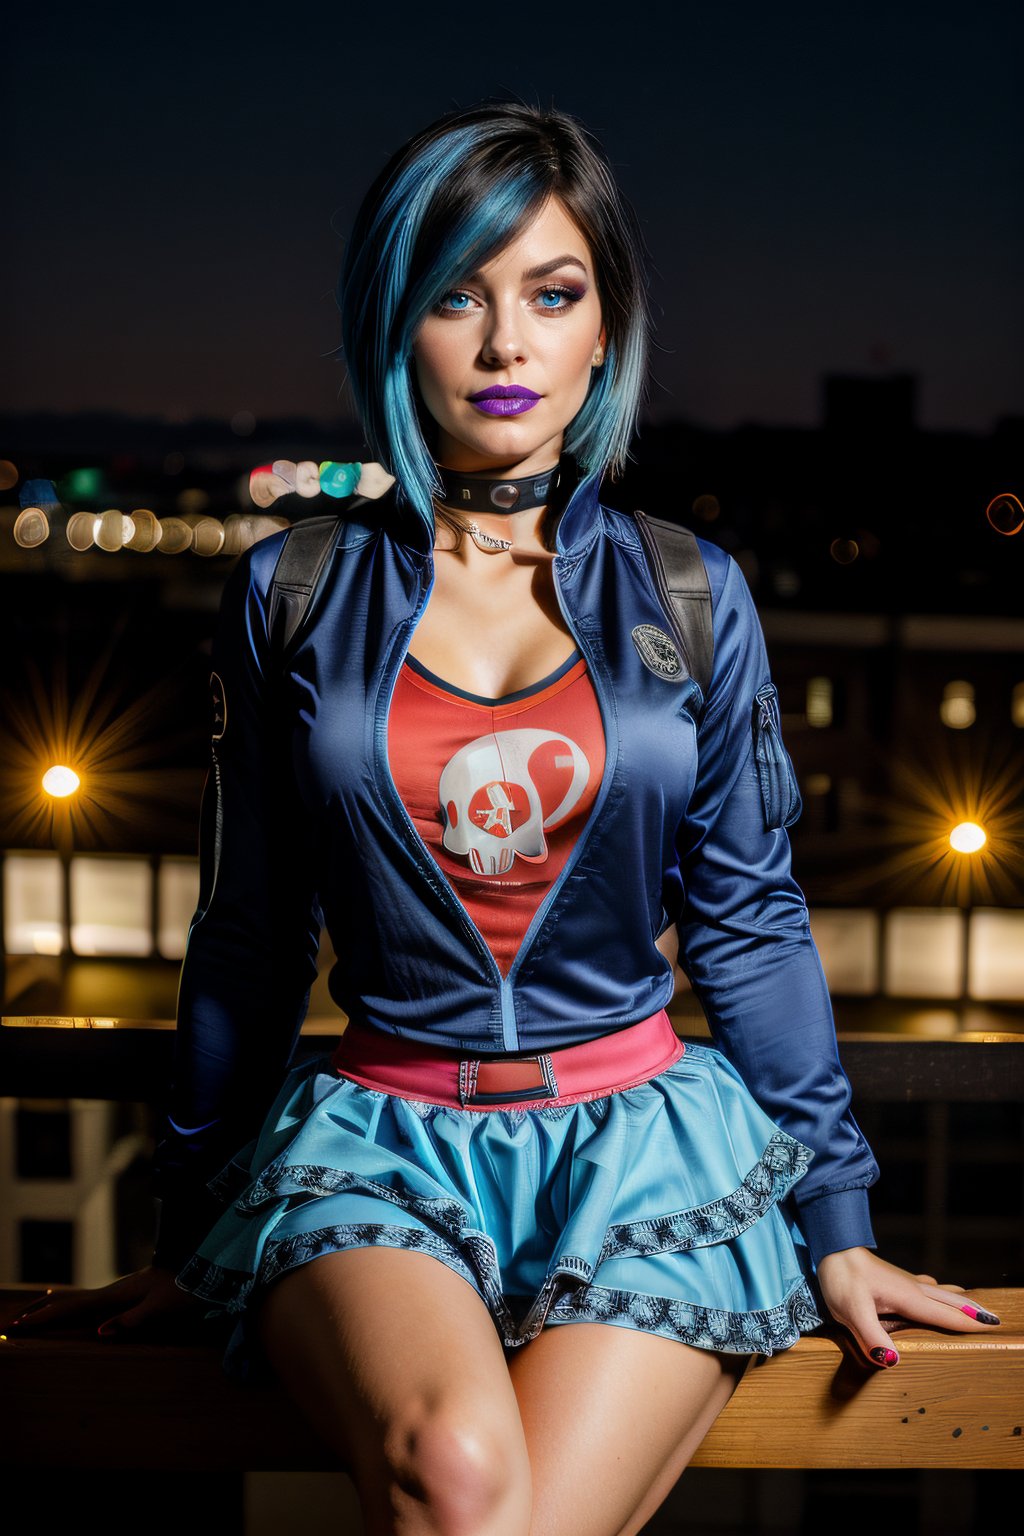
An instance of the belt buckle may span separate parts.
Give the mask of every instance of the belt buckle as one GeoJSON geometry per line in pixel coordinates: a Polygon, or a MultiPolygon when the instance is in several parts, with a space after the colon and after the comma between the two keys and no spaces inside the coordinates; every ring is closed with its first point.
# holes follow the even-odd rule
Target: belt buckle
{"type": "Polygon", "coordinates": [[[459,1061],[459,1099],[462,1106],[516,1102],[528,1102],[559,1097],[559,1091],[550,1054],[545,1053],[499,1061],[476,1058],[464,1058],[459,1061]],[[495,1091],[495,1081],[499,1073],[507,1072],[512,1069],[509,1075],[513,1085],[503,1091],[495,1091]],[[519,1072],[514,1068],[533,1069],[519,1072]],[[479,1086],[483,1070],[483,1087],[479,1086]]]}

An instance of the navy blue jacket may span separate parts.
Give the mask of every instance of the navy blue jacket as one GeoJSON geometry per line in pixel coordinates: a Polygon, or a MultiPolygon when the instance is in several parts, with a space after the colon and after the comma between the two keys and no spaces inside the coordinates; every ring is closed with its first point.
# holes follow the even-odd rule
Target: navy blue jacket
{"type": "Polygon", "coordinates": [[[339,523],[336,549],[318,608],[285,667],[269,644],[266,595],[285,534],[263,539],[239,559],[226,584],[213,654],[215,711],[213,759],[200,813],[200,904],[191,924],[180,981],[174,1082],[155,1169],[163,1207],[156,1262],[176,1267],[188,1257],[218,1213],[203,1185],[260,1125],[291,1058],[308,1003],[323,922],[339,957],[329,977],[330,994],[346,1014],[387,1032],[483,1054],[543,1050],[584,1041],[642,1020],[670,1003],[674,973],[654,941],[675,922],[681,962],[706,1013],[714,1042],[734,1063],[765,1112],[816,1155],[792,1196],[814,1257],[872,1240],[866,1192],[878,1168],[849,1110],[850,1087],[839,1061],[831,1009],[801,890],[791,877],[787,825],[800,809],[795,779],[780,737],[777,700],[751,595],[733,558],[701,540],[712,592],[715,661],[706,706],[695,683],[660,676],[637,626],[667,630],[632,516],[601,506],[595,479],[580,483],[558,522],[554,577],[562,613],[588,664],[605,729],[606,764],[593,810],[561,873],[536,912],[506,979],[410,820],[388,770],[386,747],[389,700],[433,580],[432,538],[424,525],[387,496],[339,523]]]}

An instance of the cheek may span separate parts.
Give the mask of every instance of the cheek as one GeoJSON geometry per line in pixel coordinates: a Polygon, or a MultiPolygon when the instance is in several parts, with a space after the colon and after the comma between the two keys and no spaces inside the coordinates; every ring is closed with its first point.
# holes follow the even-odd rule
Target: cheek
{"type": "Polygon", "coordinates": [[[594,348],[592,340],[586,339],[573,347],[571,356],[566,358],[565,379],[566,386],[582,402],[589,390],[593,375],[592,365],[594,348]]]}
{"type": "Polygon", "coordinates": [[[443,401],[445,393],[445,366],[444,349],[428,342],[415,344],[413,351],[414,374],[421,396],[434,415],[436,407],[443,401]]]}
{"type": "Polygon", "coordinates": [[[443,407],[457,383],[461,369],[459,362],[459,349],[453,345],[453,337],[439,334],[431,326],[426,335],[421,335],[413,346],[413,363],[420,392],[432,414],[435,407],[443,407]]]}

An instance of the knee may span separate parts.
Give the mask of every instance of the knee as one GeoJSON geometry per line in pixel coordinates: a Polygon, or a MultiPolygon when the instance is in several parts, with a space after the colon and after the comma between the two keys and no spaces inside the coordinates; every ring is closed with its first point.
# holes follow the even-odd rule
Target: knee
{"type": "Polygon", "coordinates": [[[475,1405],[455,1402],[434,1405],[412,1404],[391,1427],[383,1445],[385,1472],[395,1495],[427,1507],[431,1528],[447,1536],[474,1536],[500,1524],[507,1529],[501,1517],[508,1508],[529,1497],[529,1460],[515,1456],[514,1439],[493,1421],[493,1414],[475,1405]]]}

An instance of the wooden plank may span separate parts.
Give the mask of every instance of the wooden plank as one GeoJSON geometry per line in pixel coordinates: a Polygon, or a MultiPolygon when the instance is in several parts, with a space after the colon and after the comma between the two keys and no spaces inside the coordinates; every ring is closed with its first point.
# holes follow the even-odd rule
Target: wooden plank
{"type": "MultiPolygon", "coordinates": [[[[695,1458],[694,1466],[766,1468],[1024,1468],[1024,1291],[989,1289],[972,1292],[972,1299],[1003,1317],[1003,1327],[971,1337],[918,1328],[893,1330],[902,1363],[888,1372],[866,1368],[839,1335],[804,1339],[790,1350],[752,1365],[695,1458]]],[[[28,1470],[146,1468],[157,1470],[337,1470],[339,1465],[279,1387],[241,1388],[222,1376],[220,1344],[101,1340],[83,1329],[0,1342],[0,1465],[28,1470]]],[[[0,1291],[0,1315],[5,1321],[20,1311],[36,1288],[22,1287],[0,1291]]]]}
{"type": "Polygon", "coordinates": [[[997,1289],[972,1291],[972,1299],[1002,1317],[1004,1325],[988,1334],[958,1335],[918,1328],[894,1329],[893,1342],[902,1358],[892,1370],[873,1370],[861,1364],[851,1347],[837,1336],[806,1339],[791,1350],[753,1364],[694,1458],[693,1466],[779,1468],[1024,1468],[1024,1292],[997,1289]]]}

